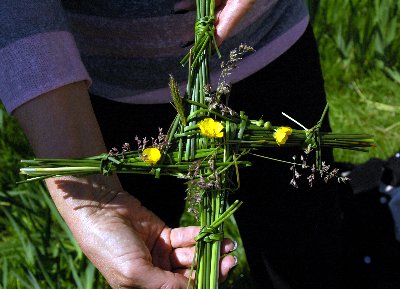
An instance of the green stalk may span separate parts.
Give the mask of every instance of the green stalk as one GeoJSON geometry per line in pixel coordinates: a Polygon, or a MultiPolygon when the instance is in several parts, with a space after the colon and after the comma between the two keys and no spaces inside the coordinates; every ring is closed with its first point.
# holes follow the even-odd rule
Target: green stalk
{"type": "MultiPolygon", "coordinates": [[[[199,244],[198,260],[198,264],[197,265],[199,269],[198,276],[196,279],[198,280],[198,287],[196,288],[203,288],[205,287],[204,283],[206,278],[206,267],[205,269],[206,264],[205,259],[206,255],[205,250],[206,250],[205,246],[205,242],[198,242],[199,244]]],[[[207,224],[207,219],[206,221],[207,215],[207,199],[206,195],[203,195],[203,199],[200,212],[200,225],[203,229],[207,224]]]]}
{"type": "MultiPolygon", "coordinates": [[[[212,268],[211,257],[212,259],[211,252],[211,242],[206,242],[205,245],[206,248],[205,253],[204,265],[206,269],[205,272],[205,288],[211,288],[210,285],[210,281],[209,277],[211,274],[212,268]]],[[[212,207],[210,207],[210,201],[212,202],[213,197],[211,195],[211,200],[208,200],[207,205],[207,225],[211,224],[212,220],[212,215],[211,217],[212,211],[212,207]]],[[[209,198],[207,195],[207,199],[209,198]]]]}
{"type": "MultiPolygon", "coordinates": [[[[212,243],[211,254],[211,265],[214,270],[211,271],[210,278],[210,288],[218,288],[219,265],[220,251],[220,241],[215,241],[212,243]]],[[[221,195],[217,192],[215,192],[216,195],[214,196],[213,201],[214,202],[213,206],[214,214],[213,219],[215,220],[219,218],[220,204],[220,198],[218,197],[221,195]]],[[[219,229],[222,230],[222,228],[219,229]]]]}
{"type": "MultiPolygon", "coordinates": [[[[184,102],[175,102],[178,114],[166,134],[169,142],[161,154],[161,159],[154,165],[150,165],[142,159],[141,151],[132,151],[113,155],[105,154],[88,158],[68,160],[62,159],[40,159],[21,162],[31,167],[21,169],[21,173],[32,176],[28,181],[64,175],[73,175],[78,176],[99,173],[107,175],[113,173],[151,174],[157,177],[160,175],[185,176],[195,160],[199,176],[220,183],[212,188],[203,190],[199,208],[199,217],[202,230],[196,238],[196,247],[197,269],[195,284],[196,289],[218,289],[220,249],[221,238],[223,231],[223,222],[237,210],[241,203],[237,201],[228,208],[226,202],[228,193],[232,190],[230,179],[236,171],[237,184],[239,182],[237,170],[241,167],[251,166],[250,162],[237,160],[255,148],[279,147],[273,135],[278,126],[263,126],[264,122],[251,120],[241,111],[239,116],[222,115],[219,111],[210,110],[205,101],[205,85],[210,84],[209,61],[213,46],[219,55],[218,48],[215,43],[213,22],[215,5],[214,0],[196,0],[197,9],[196,18],[195,45],[180,63],[188,63],[188,78],[184,102]],[[224,138],[208,138],[201,135],[197,124],[199,119],[211,117],[221,122],[225,127],[224,138]],[[213,160],[215,167],[211,169],[208,160],[213,160]],[[220,179],[215,181],[214,168],[220,179]]],[[[370,134],[336,134],[320,132],[320,126],[328,108],[326,107],[318,123],[309,130],[294,130],[283,147],[306,147],[309,143],[316,150],[317,162],[321,164],[320,148],[327,147],[361,150],[373,146],[370,134]]],[[[264,158],[293,165],[301,165],[296,163],[260,156],[264,158]]],[[[176,85],[172,83],[172,93],[180,97],[176,85]]]]}
{"type": "Polygon", "coordinates": [[[25,174],[29,175],[42,174],[66,173],[73,174],[71,173],[80,172],[100,172],[100,171],[99,167],[66,167],[46,168],[42,168],[38,167],[40,168],[22,168],[20,171],[25,174]]]}

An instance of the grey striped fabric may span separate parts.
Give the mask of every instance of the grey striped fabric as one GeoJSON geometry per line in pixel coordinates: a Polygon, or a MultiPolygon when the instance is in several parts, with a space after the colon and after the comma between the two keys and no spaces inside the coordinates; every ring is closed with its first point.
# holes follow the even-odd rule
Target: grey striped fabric
{"type": "MultiPolygon", "coordinates": [[[[174,14],[174,8],[194,6],[192,0],[175,1],[171,0],[137,1],[123,0],[95,0],[91,1],[79,0],[22,0],[18,1],[1,0],[0,7],[0,96],[7,109],[11,111],[25,102],[47,91],[74,81],[85,80],[92,85],[88,88],[92,93],[118,101],[134,103],[155,103],[170,102],[170,97],[167,88],[168,74],[173,74],[178,81],[183,82],[187,76],[187,69],[179,65],[180,59],[187,53],[189,48],[181,48],[183,44],[193,39],[194,27],[194,12],[174,14]],[[20,60],[18,55],[24,55],[20,60]]],[[[300,37],[308,21],[307,10],[303,0],[258,0],[252,9],[221,48],[222,55],[228,55],[230,50],[243,43],[253,46],[257,51],[250,62],[243,61],[244,70],[238,69],[235,78],[235,82],[259,69],[259,65],[249,65],[249,63],[260,63],[264,66],[285,51],[300,37]]],[[[214,57],[212,61],[212,70],[217,74],[220,60],[214,57]]]]}

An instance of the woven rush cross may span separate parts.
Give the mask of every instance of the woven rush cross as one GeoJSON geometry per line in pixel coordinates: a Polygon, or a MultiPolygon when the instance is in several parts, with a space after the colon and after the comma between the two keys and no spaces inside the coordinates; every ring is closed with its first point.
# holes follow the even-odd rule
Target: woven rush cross
{"type": "MultiPolygon", "coordinates": [[[[231,53],[229,61],[222,66],[221,79],[215,91],[210,88],[209,62],[214,49],[220,55],[214,35],[214,1],[198,0],[197,13],[195,28],[195,44],[180,63],[188,66],[188,75],[186,91],[183,97],[175,80],[171,75],[169,84],[174,107],[178,113],[165,135],[161,132],[151,145],[138,139],[138,149],[133,150],[126,144],[121,153],[116,150],[96,156],[80,159],[44,159],[22,160],[25,167],[21,168],[21,173],[28,176],[27,181],[41,180],[47,178],[68,175],[80,176],[100,173],[106,175],[117,173],[152,174],[156,177],[167,175],[184,179],[187,185],[188,201],[197,216],[201,230],[196,239],[196,269],[195,288],[208,289],[218,288],[220,245],[223,235],[223,224],[241,205],[241,201],[236,201],[229,207],[227,202],[228,194],[237,189],[239,183],[237,171],[252,164],[244,159],[246,154],[253,153],[254,149],[260,148],[293,146],[315,151],[316,157],[315,170],[322,171],[323,167],[321,148],[325,147],[358,150],[365,150],[374,145],[370,135],[356,134],[338,134],[320,131],[321,124],[327,110],[327,106],[316,126],[309,129],[303,127],[297,130],[290,127],[277,126],[261,119],[252,120],[243,112],[236,113],[221,101],[231,88],[224,80],[245,53],[252,51],[251,47],[242,45],[231,53]]],[[[290,161],[279,160],[296,166],[301,165],[290,161]]],[[[324,171],[326,177],[330,175],[324,171]]]]}

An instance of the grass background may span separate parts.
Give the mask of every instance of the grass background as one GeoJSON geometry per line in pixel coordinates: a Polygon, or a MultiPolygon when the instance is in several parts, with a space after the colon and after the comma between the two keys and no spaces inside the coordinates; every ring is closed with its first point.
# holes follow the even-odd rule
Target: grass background
{"type": "MultiPolygon", "coordinates": [[[[330,118],[333,130],[337,132],[363,132],[375,135],[377,147],[366,153],[335,151],[336,160],[342,162],[361,163],[373,157],[386,159],[400,149],[400,58],[398,53],[400,49],[400,25],[399,14],[400,4],[394,0],[321,1],[309,0],[310,14],[319,46],[330,108],[330,118]]],[[[38,183],[34,184],[14,185],[18,179],[19,159],[32,157],[32,153],[23,133],[14,120],[2,110],[0,111],[0,289],[10,288],[107,288],[105,281],[80,250],[42,185],[38,183]]],[[[238,253],[240,258],[240,264],[224,288],[250,288],[251,281],[247,277],[248,273],[242,248],[238,253]]],[[[227,226],[230,234],[239,241],[238,232],[234,230],[234,226],[227,226]]]]}
{"type": "Polygon", "coordinates": [[[330,116],[333,132],[347,132],[356,131],[373,134],[378,145],[368,153],[357,153],[345,151],[335,151],[336,161],[345,161],[355,163],[361,163],[372,157],[387,158],[400,149],[400,69],[400,37],[399,2],[388,0],[324,1],[311,0],[309,5],[315,32],[318,42],[326,85],[326,89],[331,111],[330,116]]]}

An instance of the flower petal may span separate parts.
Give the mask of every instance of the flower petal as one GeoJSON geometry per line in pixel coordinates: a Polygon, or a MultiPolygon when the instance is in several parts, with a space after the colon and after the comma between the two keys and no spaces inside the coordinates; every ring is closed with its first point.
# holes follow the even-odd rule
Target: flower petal
{"type": "Polygon", "coordinates": [[[149,164],[153,165],[157,163],[160,159],[161,157],[161,153],[159,149],[152,147],[148,148],[146,148],[142,153],[142,157],[143,161],[149,164]]]}
{"type": "Polygon", "coordinates": [[[280,127],[274,132],[273,136],[275,139],[278,145],[280,145],[285,144],[288,138],[288,136],[292,134],[292,129],[289,127],[280,127]]]}
{"type": "Polygon", "coordinates": [[[218,138],[223,137],[223,131],[224,127],[221,122],[215,121],[211,118],[206,118],[204,119],[198,123],[198,127],[200,128],[200,133],[204,136],[212,138],[218,138]]]}

